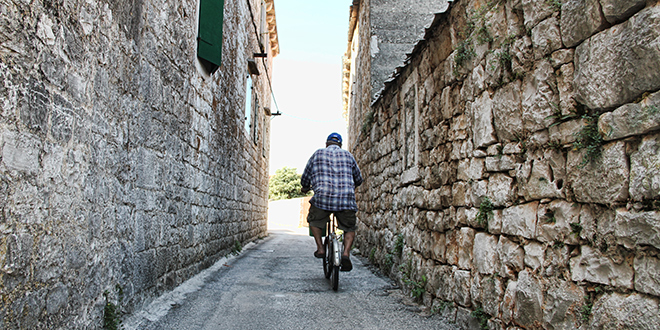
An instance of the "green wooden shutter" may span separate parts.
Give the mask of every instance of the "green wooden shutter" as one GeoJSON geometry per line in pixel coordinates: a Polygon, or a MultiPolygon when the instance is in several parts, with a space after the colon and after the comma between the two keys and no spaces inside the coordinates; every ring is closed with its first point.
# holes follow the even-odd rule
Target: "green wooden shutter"
{"type": "Polygon", "coordinates": [[[222,35],[224,8],[224,0],[200,0],[199,30],[197,56],[218,66],[221,66],[222,40],[222,35]]]}

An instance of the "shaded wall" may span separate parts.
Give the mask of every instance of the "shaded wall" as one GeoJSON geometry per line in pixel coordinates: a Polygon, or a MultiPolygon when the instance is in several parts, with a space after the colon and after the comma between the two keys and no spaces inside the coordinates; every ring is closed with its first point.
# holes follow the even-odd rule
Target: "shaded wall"
{"type": "MultiPolygon", "coordinates": [[[[100,329],[107,290],[110,300],[126,313],[188,279],[229,252],[237,244],[244,244],[266,233],[269,136],[269,120],[261,107],[257,113],[258,135],[244,129],[247,61],[259,48],[246,1],[225,1],[223,66],[211,76],[204,76],[196,64],[197,1],[132,1],[127,2],[85,1],[0,1],[1,21],[0,46],[0,190],[2,213],[0,220],[0,329],[100,329]]],[[[269,59],[257,62],[262,76],[255,76],[254,86],[262,107],[269,105],[266,71],[270,72],[269,59]]],[[[259,1],[251,1],[258,20],[259,1]]]]}

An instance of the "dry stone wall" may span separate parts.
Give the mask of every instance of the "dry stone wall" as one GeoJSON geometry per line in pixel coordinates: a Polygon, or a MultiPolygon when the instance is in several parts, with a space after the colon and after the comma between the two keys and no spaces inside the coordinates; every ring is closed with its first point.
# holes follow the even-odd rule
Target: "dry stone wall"
{"type": "MultiPolygon", "coordinates": [[[[452,2],[448,10],[437,17],[406,63],[371,106],[358,113],[351,108],[351,130],[356,136],[352,148],[366,180],[357,192],[360,211],[357,247],[368,257],[430,307],[465,328],[479,328],[480,324],[493,329],[656,329],[660,327],[660,67],[660,4],[654,1],[582,0],[546,1],[520,0],[485,1],[463,0],[452,2]]],[[[365,92],[359,105],[369,99],[365,92]]],[[[368,37],[360,42],[368,48],[368,37]]]]}
{"type": "MultiPolygon", "coordinates": [[[[0,1],[0,265],[0,329],[101,329],[106,290],[109,301],[128,313],[155,296],[183,282],[236,248],[265,234],[267,212],[268,124],[262,110],[258,114],[259,140],[244,129],[247,61],[258,48],[247,1],[225,1],[223,66],[211,76],[205,76],[196,66],[197,1],[141,0],[117,1],[0,1]]],[[[255,77],[254,84],[262,106],[268,106],[266,71],[271,69],[258,60],[261,77],[255,77]]],[[[251,0],[252,9],[258,12],[260,3],[251,0]]]]}

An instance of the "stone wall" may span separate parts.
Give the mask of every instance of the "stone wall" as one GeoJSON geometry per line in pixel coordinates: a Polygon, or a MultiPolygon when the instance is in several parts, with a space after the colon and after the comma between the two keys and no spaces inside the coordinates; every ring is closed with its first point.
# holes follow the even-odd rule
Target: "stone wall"
{"type": "MultiPolygon", "coordinates": [[[[365,184],[358,188],[359,220],[357,247],[386,273],[396,279],[432,309],[465,328],[479,328],[481,321],[491,329],[653,329],[660,328],[660,91],[660,4],[654,1],[580,0],[550,1],[514,0],[491,1],[455,0],[446,12],[437,15],[433,24],[396,77],[370,107],[350,104],[351,132],[355,137],[351,148],[363,172],[365,184]]],[[[355,76],[366,75],[366,63],[354,63],[355,76]]],[[[360,38],[361,47],[369,48],[369,35],[360,38]]],[[[354,99],[368,100],[368,91],[354,99]]]]}
{"type": "MultiPolygon", "coordinates": [[[[0,329],[100,329],[107,292],[109,301],[126,313],[188,279],[235,248],[266,234],[269,137],[269,118],[261,107],[257,113],[258,135],[244,129],[247,61],[259,49],[247,3],[259,19],[260,1],[225,1],[223,64],[212,76],[203,73],[196,57],[198,1],[134,0],[117,2],[97,1],[0,1],[0,208],[0,329]]],[[[255,90],[262,106],[268,107],[270,101],[267,76],[270,72],[270,58],[256,61],[262,75],[254,77],[255,90]]]]}

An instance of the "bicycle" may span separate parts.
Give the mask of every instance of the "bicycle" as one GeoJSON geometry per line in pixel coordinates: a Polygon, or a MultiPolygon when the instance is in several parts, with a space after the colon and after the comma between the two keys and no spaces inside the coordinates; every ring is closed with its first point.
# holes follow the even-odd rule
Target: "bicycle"
{"type": "Polygon", "coordinates": [[[338,291],[338,280],[341,263],[341,254],[343,250],[343,242],[341,247],[339,241],[343,241],[343,233],[338,235],[336,232],[337,228],[336,218],[333,213],[327,225],[326,230],[327,235],[324,240],[325,256],[323,259],[323,264],[324,274],[327,279],[330,279],[333,291],[338,291]]]}

